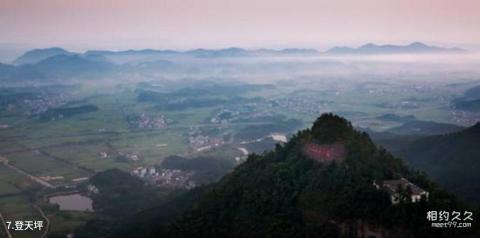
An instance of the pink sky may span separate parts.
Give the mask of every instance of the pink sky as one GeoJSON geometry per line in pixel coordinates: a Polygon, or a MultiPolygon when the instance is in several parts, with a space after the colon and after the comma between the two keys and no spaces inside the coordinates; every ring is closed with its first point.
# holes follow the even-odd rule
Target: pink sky
{"type": "Polygon", "coordinates": [[[445,45],[473,45],[480,44],[480,0],[354,0],[350,1],[340,0],[236,0],[69,0],[0,0],[0,45],[20,45],[26,47],[40,47],[59,46],[75,50],[93,49],[164,48],[184,49],[201,47],[212,48],[235,46],[254,48],[263,47],[279,48],[284,47],[311,47],[322,49],[335,45],[360,45],[368,42],[401,44],[416,41],[445,45]]]}

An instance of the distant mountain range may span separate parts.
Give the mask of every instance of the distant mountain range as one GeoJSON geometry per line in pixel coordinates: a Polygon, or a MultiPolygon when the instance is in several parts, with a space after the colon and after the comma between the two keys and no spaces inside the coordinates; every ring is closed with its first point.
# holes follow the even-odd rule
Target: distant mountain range
{"type": "MultiPolygon", "coordinates": [[[[88,77],[97,78],[105,74],[117,72],[114,69],[119,69],[120,66],[104,61],[93,60],[78,54],[55,54],[46,50],[41,50],[34,54],[27,53],[14,62],[32,62],[27,64],[15,65],[0,64],[0,81],[36,80],[53,79],[59,79],[66,80],[74,78],[83,78],[88,77]],[[31,57],[28,55],[34,55],[31,57]]],[[[52,50],[56,52],[64,52],[62,51],[52,50]]]]}
{"type": "Polygon", "coordinates": [[[459,53],[466,52],[466,50],[458,48],[443,48],[434,46],[430,46],[419,42],[415,42],[408,45],[378,45],[371,43],[369,43],[357,48],[345,47],[334,47],[325,52],[328,54],[413,54],[436,53],[459,53]]]}
{"type": "MultiPolygon", "coordinates": [[[[247,50],[242,48],[208,49],[198,49],[186,51],[162,50],[145,49],[141,50],[113,51],[93,50],[82,53],[71,52],[58,47],[42,49],[35,49],[27,52],[13,61],[11,65],[0,64],[0,80],[20,80],[55,79],[67,80],[71,78],[96,78],[104,76],[109,73],[120,73],[129,72],[153,74],[160,72],[197,72],[204,72],[210,70],[228,70],[239,70],[238,66],[231,68],[227,63],[217,68],[200,67],[177,64],[178,59],[203,58],[226,58],[259,57],[306,56],[319,56],[345,54],[400,54],[407,53],[411,54],[436,53],[457,53],[466,51],[458,48],[441,48],[416,42],[406,46],[367,44],[359,48],[335,47],[325,52],[320,52],[314,49],[290,48],[278,50],[268,49],[247,50]]],[[[262,67],[263,70],[268,70],[268,67],[262,67]]]]}
{"type": "Polygon", "coordinates": [[[68,51],[58,47],[42,49],[35,49],[27,52],[13,61],[13,65],[34,64],[53,56],[64,55],[79,55],[83,57],[97,57],[101,56],[106,58],[116,56],[162,56],[184,55],[198,57],[236,57],[257,56],[306,55],[333,54],[391,54],[414,53],[452,53],[465,52],[466,50],[458,48],[443,48],[434,46],[430,46],[419,42],[415,42],[408,45],[378,45],[369,43],[357,48],[345,47],[334,47],[324,52],[320,52],[314,49],[294,48],[288,48],[279,50],[269,49],[265,49],[249,50],[235,47],[220,49],[197,49],[185,51],[144,49],[140,50],[112,51],[100,50],[91,50],[84,53],[77,53],[68,51]]]}
{"type": "Polygon", "coordinates": [[[15,65],[34,64],[53,56],[62,55],[71,55],[75,54],[75,53],[67,51],[61,48],[56,47],[52,48],[38,49],[31,50],[22,55],[12,62],[15,65]]]}
{"type": "Polygon", "coordinates": [[[6,64],[1,64],[0,62],[0,81],[5,81],[26,80],[32,80],[45,79],[46,77],[45,75],[38,71],[33,67],[31,65],[17,66],[10,65],[6,64]]]}
{"type": "Polygon", "coordinates": [[[268,49],[248,50],[241,48],[234,48],[236,47],[221,49],[198,49],[186,51],[162,50],[155,50],[151,49],[137,50],[115,51],[97,50],[91,50],[84,53],[76,53],[67,51],[61,48],[55,47],[56,48],[36,49],[27,52],[16,59],[13,63],[14,65],[33,64],[37,63],[50,57],[61,55],[77,55],[85,58],[96,59],[100,58],[105,59],[112,57],[123,57],[128,56],[132,57],[173,56],[178,56],[180,55],[198,57],[236,57],[259,56],[270,56],[293,55],[312,55],[319,54],[318,50],[310,49],[289,48],[278,50],[268,49]]]}
{"type": "Polygon", "coordinates": [[[54,77],[64,76],[68,76],[83,75],[91,73],[92,74],[100,74],[108,71],[115,68],[116,66],[110,63],[102,61],[97,61],[86,58],[79,55],[74,54],[68,55],[60,54],[62,55],[56,55],[40,61],[32,66],[39,71],[54,77]]]}

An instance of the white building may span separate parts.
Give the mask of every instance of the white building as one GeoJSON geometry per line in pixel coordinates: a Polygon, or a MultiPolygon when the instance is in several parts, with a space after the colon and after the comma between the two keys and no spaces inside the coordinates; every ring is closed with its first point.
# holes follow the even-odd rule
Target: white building
{"type": "Polygon", "coordinates": [[[397,180],[386,180],[381,183],[381,185],[377,184],[374,180],[373,185],[378,189],[382,189],[389,193],[391,202],[393,204],[398,204],[402,199],[406,199],[408,203],[409,202],[414,203],[419,202],[423,199],[428,202],[429,193],[404,178],[397,180]]]}

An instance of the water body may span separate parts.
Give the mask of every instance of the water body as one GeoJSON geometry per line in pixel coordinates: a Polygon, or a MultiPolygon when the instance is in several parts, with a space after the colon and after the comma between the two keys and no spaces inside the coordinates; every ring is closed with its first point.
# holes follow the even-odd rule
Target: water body
{"type": "Polygon", "coordinates": [[[60,206],[60,210],[73,211],[93,211],[92,201],[89,197],[83,196],[79,194],[69,194],[71,195],[66,195],[54,196],[49,198],[49,202],[52,204],[57,204],[60,206]]]}

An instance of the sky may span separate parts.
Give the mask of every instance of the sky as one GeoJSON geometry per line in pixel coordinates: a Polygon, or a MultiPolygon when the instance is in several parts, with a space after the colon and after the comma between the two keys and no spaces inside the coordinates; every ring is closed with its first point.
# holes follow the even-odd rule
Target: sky
{"type": "Polygon", "coordinates": [[[0,54],[8,55],[17,50],[57,46],[72,50],[105,49],[116,50],[149,48],[164,49],[220,48],[232,46],[250,48],[276,48],[291,47],[325,49],[329,47],[339,45],[358,46],[369,42],[380,43],[406,44],[415,41],[446,46],[477,47],[480,43],[480,0],[334,0],[146,0],[0,0],[0,54]]]}

